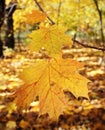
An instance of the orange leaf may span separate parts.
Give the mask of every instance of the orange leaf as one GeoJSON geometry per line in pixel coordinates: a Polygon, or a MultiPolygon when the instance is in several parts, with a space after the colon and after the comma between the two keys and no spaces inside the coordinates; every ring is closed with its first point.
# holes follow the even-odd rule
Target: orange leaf
{"type": "Polygon", "coordinates": [[[31,24],[40,23],[38,22],[43,22],[46,18],[46,14],[38,10],[32,10],[31,12],[25,15],[26,19],[26,23],[31,24]]]}
{"type": "Polygon", "coordinates": [[[30,103],[34,101],[37,95],[36,86],[35,88],[35,83],[32,84],[28,84],[28,86],[25,84],[17,89],[17,91],[12,95],[15,96],[15,101],[17,105],[18,105],[20,109],[28,108],[30,103]]]}

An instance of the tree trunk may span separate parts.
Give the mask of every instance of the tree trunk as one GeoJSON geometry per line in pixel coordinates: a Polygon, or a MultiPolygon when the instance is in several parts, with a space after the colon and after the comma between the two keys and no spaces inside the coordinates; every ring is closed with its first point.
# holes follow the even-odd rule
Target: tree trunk
{"type": "Polygon", "coordinates": [[[6,33],[5,46],[8,46],[6,47],[10,48],[14,49],[15,44],[14,35],[13,22],[13,17],[12,17],[15,10],[16,10],[16,5],[18,4],[11,2],[10,3],[7,7],[6,10],[6,14],[7,18],[6,16],[7,20],[6,18],[7,26],[6,33]]]}
{"type": "MultiPolygon", "coordinates": [[[[0,0],[0,36],[1,34],[1,28],[3,24],[5,11],[5,0],[0,0]]],[[[0,57],[3,57],[3,43],[1,39],[1,36],[0,38],[0,57]]]]}
{"type": "Polygon", "coordinates": [[[0,58],[3,58],[3,43],[1,39],[0,40],[0,58]]]}

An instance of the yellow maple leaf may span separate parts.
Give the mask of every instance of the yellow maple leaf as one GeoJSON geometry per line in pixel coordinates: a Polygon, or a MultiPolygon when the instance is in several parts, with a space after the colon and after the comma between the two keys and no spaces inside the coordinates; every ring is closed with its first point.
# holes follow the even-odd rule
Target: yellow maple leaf
{"type": "MultiPolygon", "coordinates": [[[[40,115],[42,115],[46,113],[48,113],[50,117],[51,118],[57,120],[60,114],[63,114],[63,112],[65,108],[68,104],[67,98],[66,100],[63,90],[62,92],[62,88],[56,86],[54,87],[49,86],[47,87],[46,85],[46,87],[43,91],[40,97],[39,98],[40,115]]],[[[49,85],[48,83],[47,85],[49,85]]]]}
{"type": "Polygon", "coordinates": [[[71,38],[67,35],[65,33],[65,29],[57,26],[55,25],[48,27],[42,27],[38,30],[33,31],[29,36],[31,39],[31,43],[29,45],[30,50],[33,51],[38,51],[42,48],[45,48],[47,51],[49,56],[54,56],[55,54],[59,54],[61,53],[61,49],[63,45],[69,45],[70,47],[72,46],[72,42],[71,38]]]}
{"type": "Polygon", "coordinates": [[[27,84],[29,85],[25,84],[17,89],[16,92],[11,96],[15,96],[15,100],[14,100],[19,108],[20,109],[28,108],[30,103],[34,101],[37,95],[36,91],[37,93],[36,89],[38,89],[34,86],[36,86],[35,83],[31,83],[33,84],[27,84]]]}
{"type": "Polygon", "coordinates": [[[34,65],[24,69],[22,73],[20,74],[21,80],[22,78],[25,83],[25,85],[24,85],[18,89],[15,93],[16,99],[15,99],[17,106],[22,107],[27,107],[35,98],[37,96],[39,97],[40,107],[40,114],[48,113],[50,117],[54,118],[58,118],[58,116],[62,113],[64,109],[63,108],[67,106],[67,101],[65,98],[63,91],[66,90],[70,91],[73,95],[77,97],[82,96],[88,98],[88,94],[87,83],[89,80],[88,80],[84,77],[82,75],[78,74],[77,70],[83,66],[82,64],[78,62],[71,59],[61,59],[63,58],[56,59],[50,58],[52,59],[41,60],[37,61],[34,65]],[[61,106],[61,111],[60,109],[61,106]]]}
{"type": "Polygon", "coordinates": [[[33,24],[41,22],[45,20],[46,18],[46,14],[38,10],[33,10],[29,13],[28,13],[25,15],[26,19],[26,23],[31,24],[33,24]]]}

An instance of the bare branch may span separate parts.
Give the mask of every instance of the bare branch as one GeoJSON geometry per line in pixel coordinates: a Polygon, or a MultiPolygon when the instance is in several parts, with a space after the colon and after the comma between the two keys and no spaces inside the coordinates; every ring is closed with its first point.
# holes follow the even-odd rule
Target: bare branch
{"type": "Polygon", "coordinates": [[[73,42],[74,42],[81,45],[82,46],[86,48],[90,48],[98,50],[105,51],[105,48],[103,48],[92,46],[84,44],[77,40],[73,39],[72,38],[73,42]]]}

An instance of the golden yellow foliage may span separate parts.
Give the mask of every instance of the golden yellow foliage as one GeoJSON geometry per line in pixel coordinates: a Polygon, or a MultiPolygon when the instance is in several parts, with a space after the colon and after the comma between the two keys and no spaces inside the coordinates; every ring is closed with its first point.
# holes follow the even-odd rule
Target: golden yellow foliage
{"type": "Polygon", "coordinates": [[[42,48],[45,48],[47,50],[48,54],[48,55],[53,56],[56,54],[60,54],[61,52],[61,50],[62,46],[67,45],[71,46],[72,45],[72,41],[70,37],[69,36],[65,34],[65,29],[57,26],[55,25],[52,26],[48,27],[42,27],[38,30],[33,31],[33,32],[28,36],[32,39],[30,44],[29,45],[30,50],[33,51],[38,51],[42,48]]]}
{"type": "Polygon", "coordinates": [[[64,94],[63,91],[66,90],[70,91],[76,97],[82,96],[88,98],[88,93],[87,84],[88,80],[79,74],[78,75],[77,70],[83,66],[82,64],[78,62],[71,59],[61,59],[63,58],[56,59],[50,58],[52,59],[41,60],[37,61],[34,65],[24,69],[22,73],[20,74],[20,78],[26,83],[18,89],[15,93],[17,106],[25,108],[33,101],[34,101],[36,96],[40,97],[39,98],[40,114],[43,114],[48,113],[51,118],[53,118],[57,119],[64,109],[68,104],[64,94]]]}

